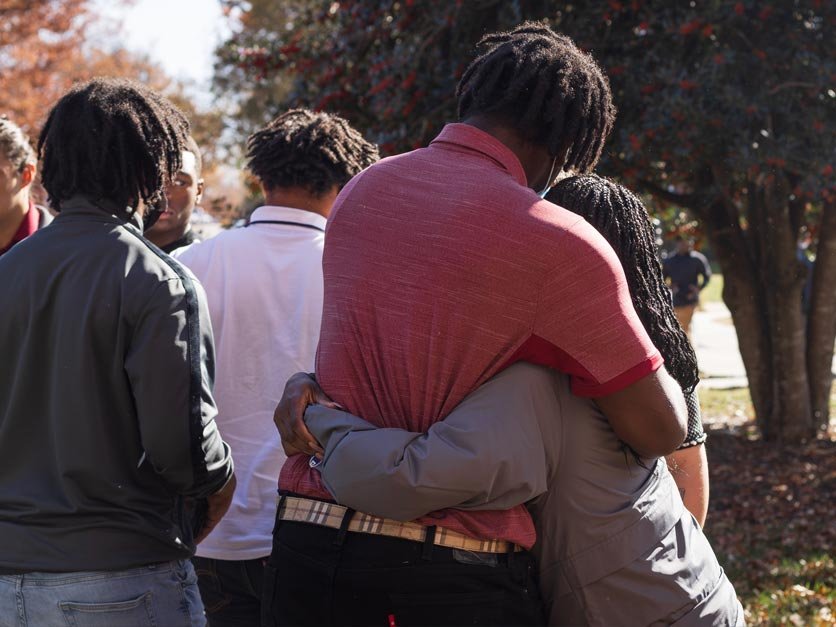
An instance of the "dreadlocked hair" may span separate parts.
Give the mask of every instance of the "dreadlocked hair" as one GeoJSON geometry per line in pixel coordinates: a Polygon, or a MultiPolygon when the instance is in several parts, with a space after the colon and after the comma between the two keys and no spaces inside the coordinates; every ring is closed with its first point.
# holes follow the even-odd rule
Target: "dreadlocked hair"
{"type": "Polygon", "coordinates": [[[479,55],[465,70],[457,87],[458,110],[459,120],[478,114],[493,114],[513,124],[526,140],[547,146],[550,156],[567,155],[563,169],[583,173],[591,171],[599,160],[605,142],[612,129],[616,113],[608,80],[592,57],[579,49],[570,38],[556,33],[544,22],[528,21],[509,31],[486,35],[476,44],[479,55]]]}
{"type": "Polygon", "coordinates": [[[368,141],[343,118],[324,112],[315,112],[305,109],[293,109],[277,117],[266,126],[249,137],[247,144],[248,169],[257,177],[266,189],[300,187],[317,196],[322,196],[335,186],[340,189],[355,175],[378,160],[379,156],[377,147],[368,141]]]}
{"type": "Polygon", "coordinates": [[[151,206],[161,200],[165,186],[181,166],[181,153],[185,148],[189,131],[189,124],[182,112],[160,94],[135,82],[122,79],[98,78],[74,87],[62,97],[50,112],[38,142],[38,154],[42,161],[42,181],[53,207],[60,212],[60,203],[80,193],[94,200],[106,200],[122,206],[133,205],[139,201],[151,206]]]}
{"type": "Polygon", "coordinates": [[[655,233],[646,210],[640,200],[622,185],[592,174],[565,178],[554,186],[546,199],[584,217],[611,245],[622,264],[634,307],[645,329],[664,359],[666,368],[686,394],[692,392],[699,381],[696,354],[675,316],[669,291],[664,281],[661,265],[656,254],[655,233]]]}

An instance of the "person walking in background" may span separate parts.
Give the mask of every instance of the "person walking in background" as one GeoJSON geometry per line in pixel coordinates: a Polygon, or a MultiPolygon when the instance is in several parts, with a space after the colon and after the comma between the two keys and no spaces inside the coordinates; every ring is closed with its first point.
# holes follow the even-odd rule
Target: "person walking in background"
{"type": "Polygon", "coordinates": [[[675,252],[664,259],[663,264],[664,277],[668,280],[673,297],[674,310],[682,328],[690,335],[691,320],[699,301],[699,294],[707,285],[711,277],[711,269],[707,259],[703,254],[693,250],[693,242],[691,238],[678,235],[675,240],[676,244],[675,252]]]}
{"type": "Polygon", "coordinates": [[[196,543],[218,523],[228,507],[236,486],[230,450],[217,431],[211,387],[214,371],[214,349],[204,294],[192,275],[145,239],[141,231],[163,209],[165,184],[179,171],[189,123],[166,98],[134,82],[98,78],[72,88],[51,110],[38,142],[43,184],[58,215],[51,225],[26,239],[0,258],[0,344],[3,348],[0,384],[0,626],[41,625],[202,625],[206,622],[190,558],[196,543]],[[195,534],[186,512],[186,499],[202,501],[202,530],[195,534]]]}
{"type": "Polygon", "coordinates": [[[35,178],[37,161],[35,153],[26,136],[18,126],[5,117],[0,117],[0,255],[4,254],[14,245],[48,224],[52,221],[52,216],[45,208],[35,205],[30,196],[31,186],[35,178]]]}
{"type": "Polygon", "coordinates": [[[278,399],[278,385],[297,370],[312,371],[319,336],[323,294],[322,257],[326,221],[338,192],[355,175],[378,159],[377,147],[367,141],[343,119],[333,115],[300,109],[285,112],[249,138],[247,146],[248,169],[260,182],[266,204],[254,211],[247,227],[224,232],[183,252],[179,257],[205,285],[217,348],[217,374],[215,390],[220,431],[233,448],[240,486],[227,516],[199,547],[194,562],[209,622],[214,627],[259,625],[264,563],[269,555],[276,508],[276,481],[285,458],[271,417],[278,399]]]}
{"type": "Polygon", "coordinates": [[[189,135],[181,160],[181,165],[171,181],[166,185],[165,192],[167,202],[166,207],[152,227],[145,232],[146,238],[165,252],[176,256],[198,240],[191,226],[191,219],[194,211],[202,196],[204,189],[204,182],[202,178],[202,160],[199,148],[193,138],[189,135]]]}

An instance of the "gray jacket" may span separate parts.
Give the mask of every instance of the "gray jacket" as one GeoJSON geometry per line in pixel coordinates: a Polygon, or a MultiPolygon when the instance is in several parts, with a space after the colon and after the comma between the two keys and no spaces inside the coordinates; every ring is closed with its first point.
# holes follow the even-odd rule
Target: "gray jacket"
{"type": "Polygon", "coordinates": [[[211,387],[213,374],[213,343],[204,294],[190,273],[141,237],[140,224],[126,221],[115,206],[107,213],[81,197],[62,203],[62,213],[51,223],[0,257],[0,344],[4,348],[0,365],[0,572],[119,569],[189,557],[194,549],[191,529],[184,516],[183,497],[204,497],[218,491],[233,473],[230,452],[217,431],[211,387]]]}
{"type": "Polygon", "coordinates": [[[522,362],[507,369],[473,393],[443,421],[433,425],[426,435],[391,429],[378,429],[354,416],[317,406],[309,408],[305,418],[310,430],[327,447],[324,462],[319,465],[324,483],[339,502],[370,513],[406,520],[443,507],[502,509],[528,500],[539,537],[533,551],[539,565],[542,594],[549,610],[549,625],[647,625],[657,623],[687,625],[742,625],[742,610],[700,527],[685,509],[664,460],[648,460],[644,469],[623,451],[608,422],[592,401],[571,395],[567,377],[522,362]]]}

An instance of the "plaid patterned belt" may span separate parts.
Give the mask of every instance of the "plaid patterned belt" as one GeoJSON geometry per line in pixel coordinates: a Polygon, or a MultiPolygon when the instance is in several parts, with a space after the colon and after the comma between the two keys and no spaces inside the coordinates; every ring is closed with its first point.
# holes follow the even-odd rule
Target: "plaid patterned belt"
{"type": "MultiPolygon", "coordinates": [[[[392,537],[424,543],[427,537],[428,527],[414,522],[401,522],[350,510],[338,504],[303,498],[286,496],[279,499],[279,509],[278,516],[280,520],[308,523],[336,529],[343,529],[345,516],[351,512],[351,519],[346,527],[347,531],[392,537]]],[[[478,540],[439,526],[435,531],[433,545],[474,552],[495,553],[507,553],[511,551],[523,551],[522,547],[503,540],[478,540]]]]}

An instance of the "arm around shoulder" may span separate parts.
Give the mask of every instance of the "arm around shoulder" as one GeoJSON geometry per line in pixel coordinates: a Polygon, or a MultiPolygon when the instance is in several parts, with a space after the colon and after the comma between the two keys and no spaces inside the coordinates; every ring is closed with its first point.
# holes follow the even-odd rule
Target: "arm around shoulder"
{"type": "Polygon", "coordinates": [[[564,238],[559,261],[551,279],[544,284],[534,334],[543,341],[538,352],[540,362],[572,375],[572,391],[581,396],[594,398],[619,437],[643,457],[656,457],[671,453],[685,438],[686,418],[684,398],[678,385],[660,365],[662,360],[635,311],[623,269],[614,251],[602,236],[585,222],[581,222],[564,238]]]}
{"type": "Polygon", "coordinates": [[[325,447],[324,461],[319,467],[325,485],[339,502],[360,510],[395,519],[410,520],[432,511],[452,507],[460,509],[507,509],[537,496],[547,489],[548,465],[538,420],[559,420],[559,407],[554,391],[552,373],[520,363],[485,384],[465,400],[445,419],[434,424],[427,433],[416,433],[398,429],[379,429],[357,417],[337,410],[314,406],[305,414],[308,426],[325,447]]]}
{"type": "Polygon", "coordinates": [[[595,399],[597,404],[609,421],[617,436],[626,443],[642,457],[658,457],[670,454],[681,445],[687,435],[687,411],[684,397],[678,384],[662,366],[659,369],[618,391],[595,399]]]}

